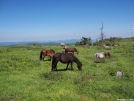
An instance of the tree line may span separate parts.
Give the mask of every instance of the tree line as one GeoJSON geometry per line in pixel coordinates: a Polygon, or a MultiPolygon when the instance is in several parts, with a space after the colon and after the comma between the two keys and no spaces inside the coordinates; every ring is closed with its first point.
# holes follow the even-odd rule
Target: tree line
{"type": "Polygon", "coordinates": [[[109,46],[116,45],[120,44],[118,43],[124,39],[129,40],[130,40],[134,41],[134,37],[126,38],[117,37],[113,37],[107,38],[103,40],[99,40],[97,41],[96,39],[96,42],[92,42],[92,41],[91,37],[86,38],[88,37],[82,37],[80,41],[81,42],[76,42],[75,45],[90,45],[88,46],[94,45],[94,46],[98,45],[102,45],[102,43],[106,45],[109,46]],[[103,41],[104,42],[102,42],[102,41],[103,41]]]}

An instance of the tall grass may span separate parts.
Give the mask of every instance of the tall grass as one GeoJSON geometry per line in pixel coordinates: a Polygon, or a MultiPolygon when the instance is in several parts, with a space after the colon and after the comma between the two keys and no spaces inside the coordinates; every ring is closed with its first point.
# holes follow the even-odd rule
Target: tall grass
{"type": "MultiPolygon", "coordinates": [[[[134,99],[134,60],[134,49],[131,45],[132,41],[122,41],[119,46],[109,50],[105,50],[105,49],[99,46],[94,46],[91,48],[85,48],[78,46],[71,46],[77,48],[79,51],[79,55],[75,54],[83,64],[82,71],[78,71],[76,63],[73,64],[74,70],[51,72],[51,61],[46,61],[50,58],[45,57],[45,61],[39,61],[39,55],[41,50],[46,48],[47,49],[52,49],[56,52],[62,52],[62,46],[22,46],[4,47],[0,47],[0,100],[3,101],[115,101],[118,99],[134,99]],[[104,63],[102,62],[94,63],[94,54],[97,52],[101,52],[104,51],[111,51],[111,57],[107,57],[104,63]],[[121,78],[116,76],[116,71],[120,71],[124,74],[121,78]]],[[[63,69],[67,66],[59,62],[58,65],[58,69],[63,69]]]]}

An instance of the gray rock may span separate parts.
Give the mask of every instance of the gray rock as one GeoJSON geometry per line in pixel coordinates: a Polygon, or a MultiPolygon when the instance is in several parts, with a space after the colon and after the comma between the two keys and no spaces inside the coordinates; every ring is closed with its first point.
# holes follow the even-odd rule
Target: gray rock
{"type": "Polygon", "coordinates": [[[117,71],[116,76],[118,77],[122,77],[122,72],[121,71],[117,71]]]}

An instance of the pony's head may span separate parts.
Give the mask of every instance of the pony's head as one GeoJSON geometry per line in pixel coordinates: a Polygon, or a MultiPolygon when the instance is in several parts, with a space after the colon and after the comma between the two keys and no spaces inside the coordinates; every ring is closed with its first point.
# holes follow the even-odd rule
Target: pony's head
{"type": "Polygon", "coordinates": [[[107,52],[109,57],[110,56],[111,56],[110,52],[107,52]]]}
{"type": "Polygon", "coordinates": [[[82,62],[79,62],[77,66],[78,69],[81,70],[82,70],[82,62]]]}
{"type": "Polygon", "coordinates": [[[103,53],[106,58],[107,54],[106,52],[102,52],[102,55],[103,53]]]}
{"type": "Polygon", "coordinates": [[[79,54],[79,52],[80,51],[76,50],[76,53],[79,54]]]}
{"type": "Polygon", "coordinates": [[[75,47],[74,50],[78,55],[79,53],[79,52],[75,47]]]}
{"type": "Polygon", "coordinates": [[[106,56],[104,57],[109,56],[110,58],[110,52],[101,52],[106,56]]]}

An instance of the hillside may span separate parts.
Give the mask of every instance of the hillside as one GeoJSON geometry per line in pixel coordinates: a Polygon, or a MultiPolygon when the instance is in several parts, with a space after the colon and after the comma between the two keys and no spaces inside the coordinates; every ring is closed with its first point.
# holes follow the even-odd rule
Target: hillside
{"type": "Polygon", "coordinates": [[[58,63],[57,68],[58,66],[58,71],[51,72],[51,61],[48,61],[49,57],[47,55],[44,59],[44,61],[39,60],[40,53],[42,49],[53,49],[56,53],[62,51],[62,47],[60,46],[8,46],[0,47],[0,83],[0,100],[3,101],[61,101],[116,101],[120,99],[125,99],[134,100],[134,54],[134,48],[132,45],[134,42],[134,40],[122,39],[124,40],[119,41],[119,46],[114,46],[108,49],[106,49],[101,46],[92,46],[91,48],[87,47],[79,46],[74,46],[79,52],[79,54],[74,54],[82,63],[82,71],[78,70],[76,63],[73,63],[74,70],[70,70],[70,65],[68,70],[63,70],[66,68],[66,64],[58,63]],[[100,58],[97,63],[94,63],[94,54],[97,52],[107,52],[108,50],[111,54],[111,57],[106,57],[103,62],[100,58]],[[117,77],[116,74],[117,71],[121,71],[123,73],[122,77],[117,77]]]}

